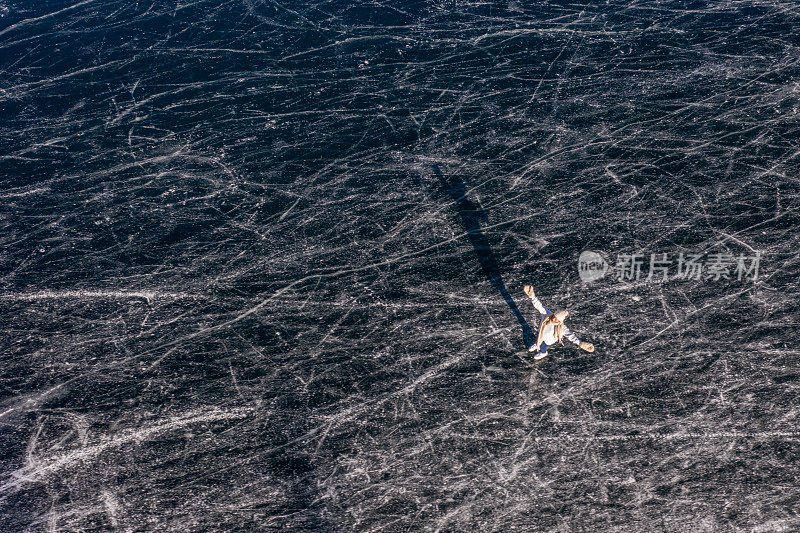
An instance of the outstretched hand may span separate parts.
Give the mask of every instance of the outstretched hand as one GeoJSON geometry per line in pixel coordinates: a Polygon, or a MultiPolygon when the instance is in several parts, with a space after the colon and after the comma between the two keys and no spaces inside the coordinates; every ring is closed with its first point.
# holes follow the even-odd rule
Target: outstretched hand
{"type": "Polygon", "coordinates": [[[588,342],[581,342],[579,346],[582,349],[588,352],[594,352],[594,345],[588,342]]]}
{"type": "Polygon", "coordinates": [[[534,288],[530,285],[525,285],[523,289],[525,294],[531,298],[535,297],[534,288]]]}

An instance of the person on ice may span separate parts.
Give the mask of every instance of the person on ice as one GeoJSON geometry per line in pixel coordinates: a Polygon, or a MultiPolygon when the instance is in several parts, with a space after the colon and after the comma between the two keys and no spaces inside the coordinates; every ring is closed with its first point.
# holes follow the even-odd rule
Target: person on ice
{"type": "Polygon", "coordinates": [[[568,311],[565,310],[554,312],[547,310],[536,296],[532,286],[526,285],[524,288],[525,295],[529,296],[534,306],[542,315],[542,319],[536,342],[527,349],[531,353],[536,353],[533,359],[538,360],[546,357],[548,348],[557,342],[563,345],[562,337],[565,337],[585,351],[593,353],[594,349],[593,343],[583,342],[573,333],[569,329],[564,322],[568,315],[568,311]]]}

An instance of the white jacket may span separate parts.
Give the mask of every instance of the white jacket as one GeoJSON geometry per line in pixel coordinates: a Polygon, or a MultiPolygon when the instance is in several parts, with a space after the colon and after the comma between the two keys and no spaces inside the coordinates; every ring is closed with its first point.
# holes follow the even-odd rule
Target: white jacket
{"type": "MultiPolygon", "coordinates": [[[[554,324],[550,323],[549,319],[554,313],[546,309],[541,303],[535,295],[532,299],[533,304],[542,316],[538,334],[536,344],[529,349],[531,351],[537,350],[546,351],[548,346],[560,341],[555,332],[556,328],[554,324]]],[[[566,324],[563,324],[562,331],[562,335],[575,344],[580,345],[581,341],[574,333],[570,331],[566,324]]]]}

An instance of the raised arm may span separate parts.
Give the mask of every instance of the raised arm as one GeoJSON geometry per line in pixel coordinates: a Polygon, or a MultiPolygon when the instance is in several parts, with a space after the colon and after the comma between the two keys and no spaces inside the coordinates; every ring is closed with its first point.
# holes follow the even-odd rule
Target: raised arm
{"type": "Polygon", "coordinates": [[[542,314],[548,314],[549,312],[543,305],[540,301],[536,296],[533,287],[529,285],[525,285],[524,290],[525,294],[529,296],[535,308],[542,314]]]}

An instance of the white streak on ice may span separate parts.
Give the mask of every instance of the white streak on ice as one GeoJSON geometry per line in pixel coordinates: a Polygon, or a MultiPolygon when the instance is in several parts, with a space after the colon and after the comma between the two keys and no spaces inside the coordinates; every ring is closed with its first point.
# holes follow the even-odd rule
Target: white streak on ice
{"type": "Polygon", "coordinates": [[[0,294],[0,300],[26,301],[51,300],[81,298],[118,299],[141,299],[147,301],[148,304],[154,300],[159,299],[178,299],[195,298],[196,295],[181,293],[171,293],[155,291],[118,291],[96,290],[68,290],[66,291],[45,291],[26,293],[10,293],[0,294]]]}
{"type": "Polygon", "coordinates": [[[96,443],[78,450],[54,457],[45,463],[40,460],[39,465],[33,468],[25,467],[10,474],[12,479],[0,485],[0,494],[19,487],[28,482],[35,482],[53,473],[69,467],[75,463],[92,460],[105,451],[132,443],[146,441],[162,433],[173,431],[190,425],[245,418],[252,414],[253,408],[240,408],[225,410],[215,408],[205,412],[194,411],[148,427],[126,430],[115,436],[105,436],[96,443]]]}

